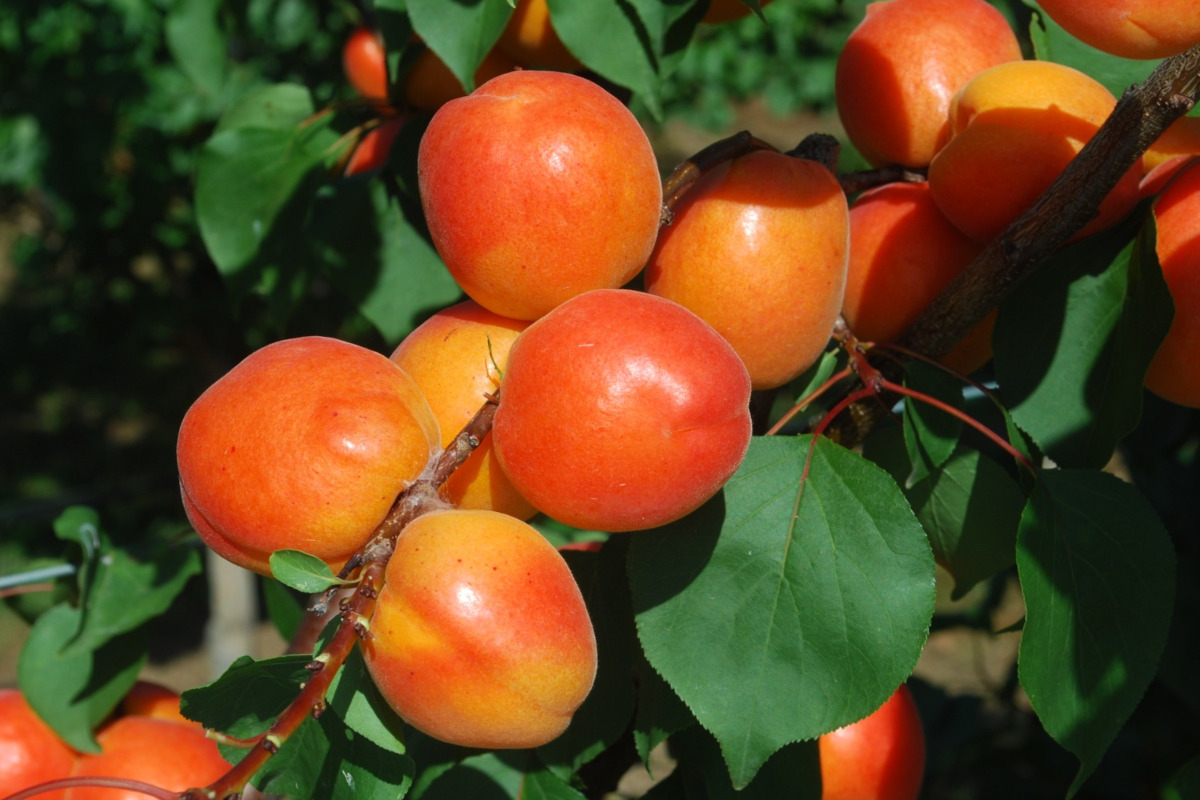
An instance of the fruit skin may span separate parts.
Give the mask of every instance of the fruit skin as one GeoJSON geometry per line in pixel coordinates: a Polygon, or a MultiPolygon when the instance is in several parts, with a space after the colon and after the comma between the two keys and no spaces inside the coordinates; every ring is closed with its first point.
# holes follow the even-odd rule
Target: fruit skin
{"type": "MultiPolygon", "coordinates": [[[[414,381],[428,401],[442,432],[441,447],[447,447],[485,402],[485,397],[497,393],[510,348],[529,323],[493,314],[472,301],[465,301],[434,314],[405,338],[390,356],[414,381]]],[[[522,519],[530,519],[537,511],[516,490],[504,474],[496,457],[490,433],[444,484],[442,494],[455,507],[467,509],[492,509],[522,519]]]]}
{"type": "Polygon", "coordinates": [[[388,99],[388,80],[385,49],[382,41],[376,32],[364,26],[359,26],[353,30],[343,47],[343,70],[352,86],[365,98],[383,101],[388,99]]]}
{"type": "Polygon", "coordinates": [[[920,793],[925,763],[925,737],[917,709],[907,685],[901,685],[889,700],[868,717],[858,722],[822,736],[818,740],[823,788],[822,800],[916,800],[920,793]]]}
{"type": "Polygon", "coordinates": [[[820,164],[761,149],[723,164],[703,176],[676,207],[672,223],[662,229],[645,274],[646,291],[684,305],[714,327],[730,343],[746,365],[754,389],[770,389],[788,382],[809,367],[826,348],[839,312],[845,285],[849,242],[847,199],[836,178],[820,164]]]}
{"type": "Polygon", "coordinates": [[[393,709],[417,729],[448,743],[481,748],[520,748],[540,746],[561,734],[593,685],[597,660],[595,637],[581,592],[563,558],[541,534],[523,522],[497,512],[477,510],[445,510],[424,514],[406,527],[398,538],[371,621],[371,636],[363,642],[366,663],[376,685],[393,709]]]}
{"type": "Polygon", "coordinates": [[[1200,117],[1184,116],[1175,120],[1143,155],[1143,168],[1147,174],[1162,164],[1180,156],[1191,155],[1200,155],[1200,117]]]}
{"type": "Polygon", "coordinates": [[[180,694],[169,688],[151,681],[139,679],[121,701],[120,710],[123,715],[144,716],[167,720],[187,725],[200,726],[197,722],[190,720],[183,716],[180,710],[180,694]]]}
{"type": "MultiPolygon", "coordinates": [[[[1104,86],[1076,69],[1046,61],[1024,61],[999,65],[977,75],[955,96],[950,109],[951,139],[929,165],[928,178],[934,201],[953,224],[976,241],[985,243],[995,238],[1048,188],[1109,115],[1117,101],[1104,86]]],[[[1124,217],[1136,203],[1141,170],[1135,164],[1101,203],[1098,212],[1071,240],[1092,234],[1124,217]]]]}
{"type": "Polygon", "coordinates": [[[888,0],[868,4],[865,18],[848,38],[838,58],[835,75],[835,94],[839,115],[851,142],[873,166],[895,163],[915,167],[926,166],[948,138],[945,123],[951,97],[976,74],[998,64],[1022,59],[1019,43],[1002,14],[984,0],[888,0]]]}
{"type": "Polygon", "coordinates": [[[1200,41],[1200,19],[1192,0],[1071,0],[1039,0],[1040,7],[1068,33],[1093,47],[1124,58],[1137,59],[1161,59],[1180,53],[1200,41]]]}
{"type": "MultiPolygon", "coordinates": [[[[933,201],[927,182],[890,183],[861,193],[850,208],[850,254],[846,290],[840,313],[858,338],[872,342],[895,342],[957,275],[961,273],[984,248],[951,225],[933,201]]],[[[969,336],[944,359],[966,374],[982,366],[991,356],[990,331],[995,322],[992,314],[977,327],[987,328],[969,336]]]]}
{"type": "MultiPolygon", "coordinates": [[[[401,89],[404,99],[409,105],[418,110],[433,111],[451,100],[466,96],[462,86],[446,64],[431,49],[425,49],[415,60],[403,79],[401,89]]],[[[474,76],[475,85],[479,86],[492,78],[518,68],[514,61],[497,49],[493,49],[484,57],[474,76]]]]}
{"type": "Polygon", "coordinates": [[[572,74],[526,70],[509,73],[490,80],[470,95],[444,104],[434,116],[419,146],[418,173],[421,198],[433,242],[454,278],[472,299],[493,312],[516,319],[535,319],[564,301],[589,289],[621,287],[640,271],[654,246],[663,194],[654,153],[645,134],[629,110],[596,84],[572,74]]]}
{"type": "Polygon", "coordinates": [[[497,47],[515,62],[527,67],[537,67],[568,72],[580,71],[584,66],[565,46],[553,28],[546,0],[518,0],[511,15],[497,42],[497,47]]]}
{"type": "MultiPolygon", "coordinates": [[[[231,767],[220,755],[215,742],[207,738],[199,726],[145,716],[127,716],[117,719],[100,730],[96,737],[101,749],[101,754],[83,754],[77,762],[72,776],[101,776],[116,777],[146,782],[174,792],[204,786],[225,774],[231,767]]],[[[147,796],[139,792],[88,786],[69,789],[65,795],[66,800],[143,800],[147,796]]]]}
{"type": "Polygon", "coordinates": [[[411,378],[383,355],[349,343],[322,337],[304,337],[279,341],[254,352],[204,392],[184,415],[176,446],[185,513],[207,545],[224,558],[268,576],[270,552],[285,548],[300,549],[339,567],[371,534],[384,517],[398,494],[421,474],[441,441],[436,420],[411,378]]]}
{"type": "Polygon", "coordinates": [[[365,133],[345,167],[344,174],[348,177],[373,171],[381,168],[387,162],[393,143],[406,121],[404,117],[392,117],[383,120],[380,124],[365,133]]]}
{"type": "Polygon", "coordinates": [[[1175,312],[1171,326],[1150,365],[1145,382],[1147,388],[1167,401],[1194,408],[1200,408],[1200,368],[1196,355],[1200,350],[1200,160],[1195,160],[1182,169],[1161,192],[1153,207],[1157,230],[1156,249],[1163,275],[1173,299],[1175,312]]]}
{"type": "Polygon", "coordinates": [[[599,290],[576,297],[525,329],[510,352],[492,433],[499,461],[516,488],[538,509],[571,526],[616,532],[657,527],[684,516],[713,496],[739,466],[750,441],[749,374],[735,352],[715,330],[680,305],[648,294],[626,290],[599,290]]]}
{"type": "MultiPolygon", "coordinates": [[[[5,797],[38,784],[67,777],[71,774],[77,755],[30,707],[19,690],[15,688],[0,689],[0,797],[5,797]]],[[[62,798],[60,793],[37,795],[41,798],[62,798]]]]}

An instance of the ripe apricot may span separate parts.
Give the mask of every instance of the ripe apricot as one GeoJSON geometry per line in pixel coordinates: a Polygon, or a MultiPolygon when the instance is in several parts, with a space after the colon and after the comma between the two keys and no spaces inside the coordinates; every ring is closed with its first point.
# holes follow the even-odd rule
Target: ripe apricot
{"type": "Polygon", "coordinates": [[[1191,155],[1200,155],[1200,117],[1185,116],[1174,121],[1143,155],[1143,168],[1147,174],[1160,165],[1180,156],[1191,155]]]}
{"type": "Polygon", "coordinates": [[[685,306],[711,325],[730,343],[746,365],[754,389],[774,388],[788,382],[809,367],[826,347],[839,312],[845,285],[848,244],[848,215],[846,197],[837,179],[823,165],[762,149],[718,166],[689,190],[675,210],[673,222],[662,229],[645,274],[646,290],[685,306]]]}
{"type": "Polygon", "coordinates": [[[152,681],[138,680],[121,701],[120,710],[125,715],[147,716],[191,725],[199,724],[184,717],[180,710],[180,695],[172,689],[152,681]]]}
{"type": "Polygon", "coordinates": [[[436,112],[419,146],[418,173],[421,199],[434,244],[456,281],[472,299],[495,313],[518,319],[535,319],[567,299],[588,290],[622,286],[640,271],[652,250],[660,219],[661,187],[656,160],[647,137],[630,111],[602,88],[581,77],[563,73],[524,70],[505,74],[489,81],[467,97],[448,102],[436,112]]]}
{"type": "Polygon", "coordinates": [[[383,355],[349,343],[321,337],[304,337],[277,342],[254,352],[206,390],[186,412],[178,435],[177,456],[185,512],[205,543],[224,559],[269,576],[269,555],[277,549],[300,549],[338,567],[363,544],[386,514],[398,494],[420,475],[441,442],[437,422],[413,380],[383,355]]]}
{"type": "Polygon", "coordinates": [[[920,793],[925,765],[925,737],[918,711],[907,686],[902,684],[881,707],[863,720],[819,737],[818,743],[823,790],[821,800],[916,800],[920,793]]]}
{"type": "Polygon", "coordinates": [[[867,4],[865,18],[850,35],[838,57],[835,76],[835,92],[838,112],[850,141],[871,164],[878,166],[893,163],[916,167],[927,165],[948,138],[945,122],[951,98],[971,78],[988,67],[1022,58],[1018,41],[1002,14],[984,0],[886,0],[867,4]]]}
{"type": "MultiPolygon", "coordinates": [[[[465,92],[458,79],[440,57],[429,48],[419,54],[403,78],[401,91],[408,104],[419,110],[433,111],[450,100],[465,96],[465,92]]],[[[497,49],[493,49],[484,57],[474,76],[475,86],[481,85],[492,78],[517,68],[515,61],[497,49]]]]}
{"type": "Polygon", "coordinates": [[[1200,41],[1200,19],[1192,0],[1060,0],[1039,0],[1040,8],[1070,34],[1093,47],[1124,58],[1137,59],[1160,59],[1180,53],[1200,41]]]}
{"type": "Polygon", "coordinates": [[[1148,370],[1144,385],[1156,394],[1174,403],[1200,409],[1200,367],[1197,360],[1200,344],[1200,161],[1194,160],[1170,181],[1155,201],[1153,211],[1157,227],[1156,249],[1162,272],[1175,306],[1173,321],[1148,370]]]}
{"type": "MultiPolygon", "coordinates": [[[[472,301],[466,301],[436,313],[406,337],[390,356],[414,381],[428,401],[441,429],[443,447],[447,447],[484,403],[486,396],[497,393],[510,348],[518,335],[529,323],[493,314],[472,301]]],[[[464,464],[453,473],[443,486],[442,493],[455,507],[467,509],[492,509],[525,520],[537,512],[512,486],[499,465],[489,433],[481,442],[464,464]]]]}
{"type": "Polygon", "coordinates": [[[517,0],[508,22],[497,43],[497,47],[517,63],[527,67],[537,67],[570,72],[581,70],[583,66],[562,42],[553,27],[546,0],[517,0]]]}
{"type": "Polygon", "coordinates": [[[561,734],[592,687],[598,659],[594,635],[582,594],[563,558],[541,534],[523,522],[497,512],[478,510],[445,510],[423,515],[407,526],[398,537],[370,625],[372,635],[363,644],[367,667],[384,698],[402,718],[429,735],[452,744],[483,748],[523,748],[540,746],[561,734]]]}
{"type": "Polygon", "coordinates": [[[388,80],[385,51],[382,40],[376,32],[365,26],[359,26],[353,30],[343,47],[343,70],[352,86],[365,98],[383,101],[388,98],[388,80]]]}
{"type": "Polygon", "coordinates": [[[630,290],[597,290],[574,298],[525,329],[510,351],[492,434],[499,461],[516,488],[538,509],[571,526],[608,531],[626,531],[660,526],[684,516],[713,496],[738,467],[748,446],[751,432],[749,373],[730,345],[706,322],[673,301],[630,290]]]}
{"type": "MultiPolygon", "coordinates": [[[[80,757],[72,774],[76,777],[116,777],[144,782],[175,792],[207,785],[226,773],[231,767],[220,755],[215,742],[207,738],[202,727],[146,716],[125,716],[103,727],[96,737],[102,751],[98,754],[85,754],[80,757]]],[[[70,788],[65,795],[66,800],[144,800],[144,793],[121,789],[87,786],[70,788]]]]}
{"type": "Polygon", "coordinates": [[[345,176],[352,176],[380,169],[387,162],[393,142],[405,123],[405,119],[401,117],[390,117],[366,132],[355,149],[344,170],[345,176]]]}
{"type": "MultiPolygon", "coordinates": [[[[6,797],[17,792],[45,782],[70,777],[77,755],[34,711],[17,688],[0,689],[0,797],[6,797]]],[[[48,793],[37,796],[41,798],[62,797],[57,793],[53,795],[48,793]]]]}
{"type": "MultiPolygon", "coordinates": [[[[1046,61],[1026,61],[1001,64],[976,75],[952,100],[950,112],[951,139],[929,165],[928,180],[935,203],[953,224],[976,241],[986,243],[997,236],[1048,188],[1109,115],[1117,101],[1103,85],[1074,68],[1046,61]]],[[[1086,236],[1112,224],[1127,214],[1136,202],[1140,169],[1133,166],[1100,205],[1098,213],[1074,238],[1086,236]]]]}
{"type": "MultiPolygon", "coordinates": [[[[863,341],[890,342],[899,338],[957,275],[961,273],[981,251],[983,247],[963,234],[948,221],[933,202],[927,182],[891,183],[863,192],[850,207],[850,254],[846,290],[841,312],[849,328],[863,341]]],[[[987,329],[969,336],[943,360],[960,371],[969,374],[991,358],[990,330],[994,323],[994,314],[979,325],[987,329]]]]}

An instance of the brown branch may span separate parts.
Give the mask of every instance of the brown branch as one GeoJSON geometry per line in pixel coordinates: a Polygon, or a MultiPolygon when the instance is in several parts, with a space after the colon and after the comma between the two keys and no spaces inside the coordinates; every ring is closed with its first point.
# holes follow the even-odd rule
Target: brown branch
{"type": "Polygon", "coordinates": [[[839,181],[845,194],[849,196],[886,184],[900,182],[924,182],[927,178],[926,169],[916,169],[895,165],[890,165],[881,168],[844,173],[839,176],[839,181]]]}
{"type": "Polygon", "coordinates": [[[720,164],[755,150],[776,150],[773,146],[744,130],[709,145],[676,167],[663,183],[663,201],[662,224],[669,224],[674,209],[685,193],[698,181],[700,177],[720,164]]]}
{"type": "MultiPolygon", "coordinates": [[[[1200,44],[1180,55],[1164,60],[1143,83],[1126,90],[1107,120],[1053,184],[1035,202],[976,258],[969,267],[935,300],[898,341],[902,347],[935,359],[944,356],[981,320],[1095,215],[1100,202],[1173,121],[1187,112],[1196,103],[1200,77],[1200,44]]],[[[839,430],[842,442],[857,443],[883,418],[878,404],[862,404],[861,414],[847,415],[839,430]]],[[[883,368],[894,379],[900,364],[883,368]]]]}

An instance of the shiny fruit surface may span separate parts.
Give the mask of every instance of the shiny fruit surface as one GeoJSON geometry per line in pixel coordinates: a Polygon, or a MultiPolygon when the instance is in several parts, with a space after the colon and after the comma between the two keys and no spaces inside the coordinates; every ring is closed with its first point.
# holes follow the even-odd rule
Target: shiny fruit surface
{"type": "Polygon", "coordinates": [[[1070,34],[1091,46],[1111,54],[1130,59],[1159,59],[1178,54],[1200,41],[1200,16],[1192,0],[1039,0],[1040,8],[1070,34]]]}
{"type": "Polygon", "coordinates": [[[908,687],[902,684],[886,703],[865,719],[822,736],[818,740],[823,788],[822,800],[916,800],[920,794],[925,764],[925,738],[919,714],[908,687]]]}
{"type": "Polygon", "coordinates": [[[362,545],[385,516],[398,494],[420,475],[441,442],[435,418],[411,378],[383,355],[349,343],[322,337],[302,337],[273,343],[251,354],[205,391],[185,414],[177,440],[177,458],[185,512],[205,543],[222,557],[254,571],[269,575],[268,556],[278,549],[301,549],[337,567],[362,545]]]}
{"type": "Polygon", "coordinates": [[[433,242],[454,278],[472,299],[495,313],[517,319],[536,319],[567,299],[590,289],[619,287],[634,277],[644,266],[657,234],[662,196],[657,163],[649,141],[631,112],[597,84],[571,74],[525,70],[504,74],[485,83],[470,95],[444,104],[433,117],[419,147],[418,171],[421,199],[433,242]]]}
{"type": "Polygon", "coordinates": [[[492,433],[500,463],[515,486],[536,508],[569,525],[606,531],[627,531],[660,526],[686,515],[714,495],[739,466],[750,441],[749,374],[733,349],[713,328],[682,306],[654,295],[626,290],[597,290],[570,300],[526,329],[510,351],[492,433]]]}
{"type": "MultiPolygon", "coordinates": [[[[30,707],[19,690],[15,688],[0,689],[0,797],[6,797],[19,791],[46,782],[70,776],[77,755],[30,707]]],[[[61,794],[47,794],[38,797],[61,798],[61,794]]]]}
{"type": "Polygon", "coordinates": [[[703,176],[676,207],[672,223],[662,229],[645,275],[646,291],[680,303],[710,324],[730,343],[746,365],[755,389],[777,388],[806,370],[825,350],[840,309],[845,284],[848,250],[848,213],[845,195],[835,176],[820,164],[761,149],[725,163],[703,176]]]}
{"type": "Polygon", "coordinates": [[[388,80],[385,49],[379,35],[368,27],[360,26],[351,33],[343,47],[343,70],[352,86],[365,98],[377,100],[386,100],[388,96],[388,80]]]}
{"type": "Polygon", "coordinates": [[[523,748],[540,746],[561,734],[589,692],[595,676],[597,653],[593,630],[581,592],[563,558],[542,535],[522,521],[493,511],[447,510],[423,514],[405,528],[397,540],[371,622],[371,638],[364,641],[365,662],[382,695],[401,717],[430,736],[457,745],[484,748],[523,748]]]}

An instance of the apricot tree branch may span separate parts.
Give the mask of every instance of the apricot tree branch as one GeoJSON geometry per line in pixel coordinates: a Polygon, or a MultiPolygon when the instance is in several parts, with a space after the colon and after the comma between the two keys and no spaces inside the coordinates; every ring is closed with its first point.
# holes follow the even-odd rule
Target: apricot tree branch
{"type": "Polygon", "coordinates": [[[709,145],[676,167],[663,183],[663,201],[662,224],[669,224],[673,210],[683,196],[700,177],[718,165],[755,150],[776,150],[773,146],[744,130],[709,145]]]}

